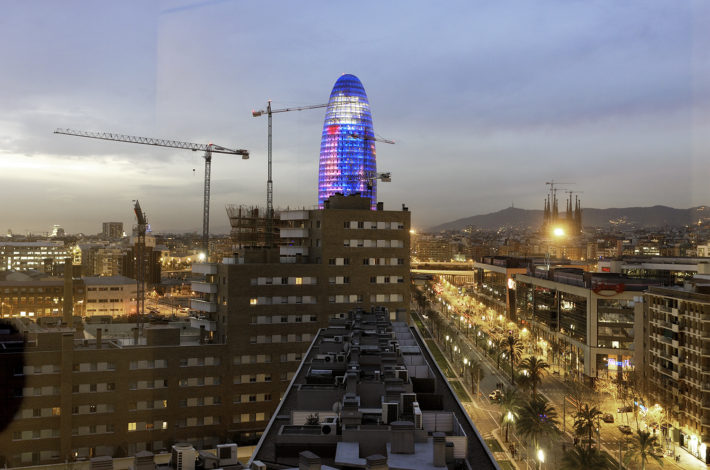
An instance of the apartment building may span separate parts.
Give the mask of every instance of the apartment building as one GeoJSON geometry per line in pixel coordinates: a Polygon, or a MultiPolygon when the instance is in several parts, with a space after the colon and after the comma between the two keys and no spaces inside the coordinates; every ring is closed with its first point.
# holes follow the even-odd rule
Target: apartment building
{"type": "Polygon", "coordinates": [[[647,366],[646,375],[650,395],[668,411],[672,427],[670,434],[673,440],[705,463],[710,463],[710,454],[706,451],[710,443],[710,285],[681,288],[652,287],[644,295],[648,308],[647,366]]]}

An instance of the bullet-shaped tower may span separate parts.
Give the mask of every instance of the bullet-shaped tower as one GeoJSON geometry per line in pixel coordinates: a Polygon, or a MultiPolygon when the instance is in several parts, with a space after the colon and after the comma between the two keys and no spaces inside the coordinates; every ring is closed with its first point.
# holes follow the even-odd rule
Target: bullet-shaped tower
{"type": "Polygon", "coordinates": [[[355,75],[344,74],[336,82],[332,90],[326,111],[323,129],[320,155],[318,199],[319,208],[323,208],[324,201],[337,192],[346,195],[358,193],[371,199],[371,205],[374,210],[377,204],[376,180],[372,179],[376,172],[376,157],[374,135],[370,106],[363,85],[355,75]]]}

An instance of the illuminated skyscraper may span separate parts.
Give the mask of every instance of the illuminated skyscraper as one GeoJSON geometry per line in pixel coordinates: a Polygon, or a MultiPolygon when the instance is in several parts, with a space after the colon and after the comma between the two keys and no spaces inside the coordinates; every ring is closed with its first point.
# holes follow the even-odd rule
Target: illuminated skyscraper
{"type": "Polygon", "coordinates": [[[370,199],[372,208],[375,209],[377,204],[376,183],[373,177],[376,173],[375,145],[370,106],[364,89],[359,79],[355,75],[344,74],[336,82],[332,90],[327,107],[322,136],[319,170],[319,189],[318,200],[319,208],[323,208],[324,201],[337,192],[346,195],[358,193],[370,199]]]}

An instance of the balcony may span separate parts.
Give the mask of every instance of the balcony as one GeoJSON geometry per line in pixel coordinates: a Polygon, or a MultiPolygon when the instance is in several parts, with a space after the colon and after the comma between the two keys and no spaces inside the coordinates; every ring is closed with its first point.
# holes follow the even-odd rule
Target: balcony
{"type": "Polygon", "coordinates": [[[192,272],[196,274],[211,275],[217,274],[217,264],[211,263],[205,263],[201,264],[192,264],[192,272]]]}
{"type": "Polygon", "coordinates": [[[217,293],[217,285],[210,283],[198,281],[192,281],[191,286],[191,290],[195,292],[205,293],[209,294],[213,294],[217,293]]]}
{"type": "Polygon", "coordinates": [[[307,238],[309,235],[309,230],[306,228],[282,228],[280,231],[280,238],[307,238]]]}
{"type": "Polygon", "coordinates": [[[309,211],[305,210],[293,210],[289,211],[280,211],[280,220],[284,221],[285,220],[309,220],[309,211]]]}
{"type": "Polygon", "coordinates": [[[304,246],[281,246],[280,249],[280,256],[295,256],[299,254],[304,256],[308,256],[308,247],[304,246]]]}
{"type": "Polygon", "coordinates": [[[199,319],[190,317],[190,326],[198,329],[202,326],[205,326],[205,331],[212,332],[217,330],[216,326],[217,322],[206,319],[199,319]]]}
{"type": "Polygon", "coordinates": [[[196,311],[208,313],[215,313],[217,310],[217,304],[214,302],[210,302],[202,300],[195,299],[191,299],[190,304],[190,308],[196,311]]]}

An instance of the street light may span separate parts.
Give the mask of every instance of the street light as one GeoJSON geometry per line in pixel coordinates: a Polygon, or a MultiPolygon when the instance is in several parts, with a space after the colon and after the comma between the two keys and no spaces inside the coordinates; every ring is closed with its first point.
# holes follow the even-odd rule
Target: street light
{"type": "Polygon", "coordinates": [[[539,448],[537,452],[537,458],[540,464],[543,464],[545,460],[545,456],[544,452],[542,448],[539,448]]]}

